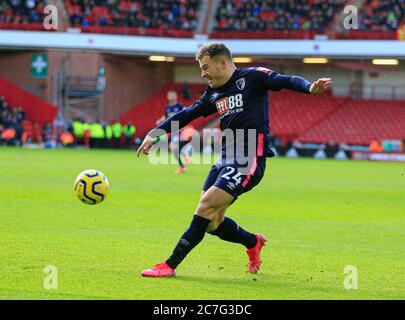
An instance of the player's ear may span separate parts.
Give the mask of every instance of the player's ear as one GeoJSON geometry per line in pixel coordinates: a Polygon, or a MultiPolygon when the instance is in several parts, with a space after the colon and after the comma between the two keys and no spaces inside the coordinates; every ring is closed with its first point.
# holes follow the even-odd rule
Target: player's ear
{"type": "Polygon", "coordinates": [[[222,56],[219,59],[220,66],[222,70],[226,69],[227,64],[228,62],[226,58],[222,56]]]}

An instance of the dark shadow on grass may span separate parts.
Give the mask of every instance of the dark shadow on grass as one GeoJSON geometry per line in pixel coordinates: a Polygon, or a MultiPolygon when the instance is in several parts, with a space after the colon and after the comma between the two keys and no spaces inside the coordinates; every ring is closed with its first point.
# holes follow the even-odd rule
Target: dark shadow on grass
{"type": "Polygon", "coordinates": [[[193,276],[189,276],[177,275],[171,279],[176,279],[180,281],[208,284],[216,284],[220,285],[226,283],[226,284],[241,285],[247,285],[258,284],[260,287],[260,284],[264,284],[269,285],[269,275],[253,275],[249,278],[245,278],[241,279],[241,278],[230,279],[225,277],[223,278],[218,274],[215,278],[213,277],[193,276]]]}
{"type": "Polygon", "coordinates": [[[374,294],[363,292],[349,292],[346,290],[333,287],[332,289],[308,280],[305,285],[303,279],[301,283],[288,283],[283,279],[267,274],[261,274],[253,275],[249,277],[235,279],[223,278],[219,275],[212,277],[179,275],[164,280],[176,281],[180,284],[182,281],[209,287],[213,290],[220,290],[223,285],[235,286],[235,297],[228,299],[238,299],[238,293],[241,289],[245,293],[250,292],[255,289],[268,291],[268,296],[265,294],[261,300],[274,299],[298,299],[302,300],[323,299],[331,300],[338,299],[367,299],[374,294]],[[274,293],[285,291],[278,297],[274,297],[274,293]]]}

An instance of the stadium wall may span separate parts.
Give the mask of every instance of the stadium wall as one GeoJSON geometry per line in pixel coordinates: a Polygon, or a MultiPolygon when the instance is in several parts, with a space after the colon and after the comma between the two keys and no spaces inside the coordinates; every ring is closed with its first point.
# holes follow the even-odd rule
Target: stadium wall
{"type": "Polygon", "coordinates": [[[98,69],[102,64],[101,54],[96,52],[48,51],[26,51],[22,52],[4,52],[0,53],[0,77],[8,81],[48,102],[52,102],[53,92],[53,82],[56,71],[65,71],[67,75],[75,77],[96,77],[98,73],[98,69]],[[48,57],[48,73],[47,77],[43,79],[37,78],[33,78],[31,74],[31,60],[32,54],[46,54],[48,57]]]}
{"type": "Polygon", "coordinates": [[[91,77],[97,77],[99,68],[103,65],[103,59],[102,54],[96,52],[76,51],[50,51],[51,62],[51,66],[54,69],[64,70],[65,68],[70,76],[77,77],[82,77],[86,78],[91,77]]]}
{"type": "Polygon", "coordinates": [[[201,72],[197,64],[197,62],[196,61],[194,65],[175,65],[174,70],[174,81],[177,83],[182,83],[184,82],[200,84],[206,84],[206,83],[205,79],[201,78],[201,72]]]}
{"type": "MultiPolygon", "coordinates": [[[[348,96],[350,93],[350,85],[354,80],[352,72],[340,68],[332,67],[310,67],[302,65],[292,67],[288,66],[283,69],[282,73],[299,75],[303,77],[312,82],[322,77],[329,77],[333,79],[332,94],[335,96],[348,96]]],[[[278,70],[276,67],[275,69],[277,72],[278,70]]]]}
{"type": "Polygon", "coordinates": [[[363,72],[363,99],[400,99],[405,100],[405,67],[400,68],[396,67],[397,68],[387,68],[387,71],[383,72],[363,72]]]}
{"type": "Polygon", "coordinates": [[[173,65],[165,63],[147,63],[136,58],[118,56],[114,55],[104,55],[103,59],[103,63],[106,69],[106,86],[104,96],[103,118],[108,121],[115,120],[117,116],[129,110],[160,89],[164,85],[173,81],[173,65]]]}
{"type": "Polygon", "coordinates": [[[49,98],[47,88],[48,90],[48,79],[35,79],[31,77],[31,54],[37,52],[0,52],[0,78],[4,79],[16,85],[22,89],[32,93],[44,100],[50,101],[49,98]]]}

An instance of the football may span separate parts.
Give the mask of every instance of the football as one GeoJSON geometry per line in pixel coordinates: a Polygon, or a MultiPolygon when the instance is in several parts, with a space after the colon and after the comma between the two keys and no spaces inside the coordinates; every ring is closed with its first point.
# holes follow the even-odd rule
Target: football
{"type": "Polygon", "coordinates": [[[85,170],[78,175],[74,183],[74,190],[79,200],[86,204],[92,205],[100,203],[106,198],[109,192],[109,183],[105,175],[101,172],[97,170],[85,170]]]}

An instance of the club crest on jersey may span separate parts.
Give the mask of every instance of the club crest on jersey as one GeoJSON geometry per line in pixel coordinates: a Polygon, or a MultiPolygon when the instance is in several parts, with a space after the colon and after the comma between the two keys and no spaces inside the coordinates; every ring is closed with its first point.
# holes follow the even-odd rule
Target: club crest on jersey
{"type": "Polygon", "coordinates": [[[236,81],[236,85],[239,90],[243,90],[245,86],[245,78],[243,78],[245,77],[241,78],[236,81]]]}

